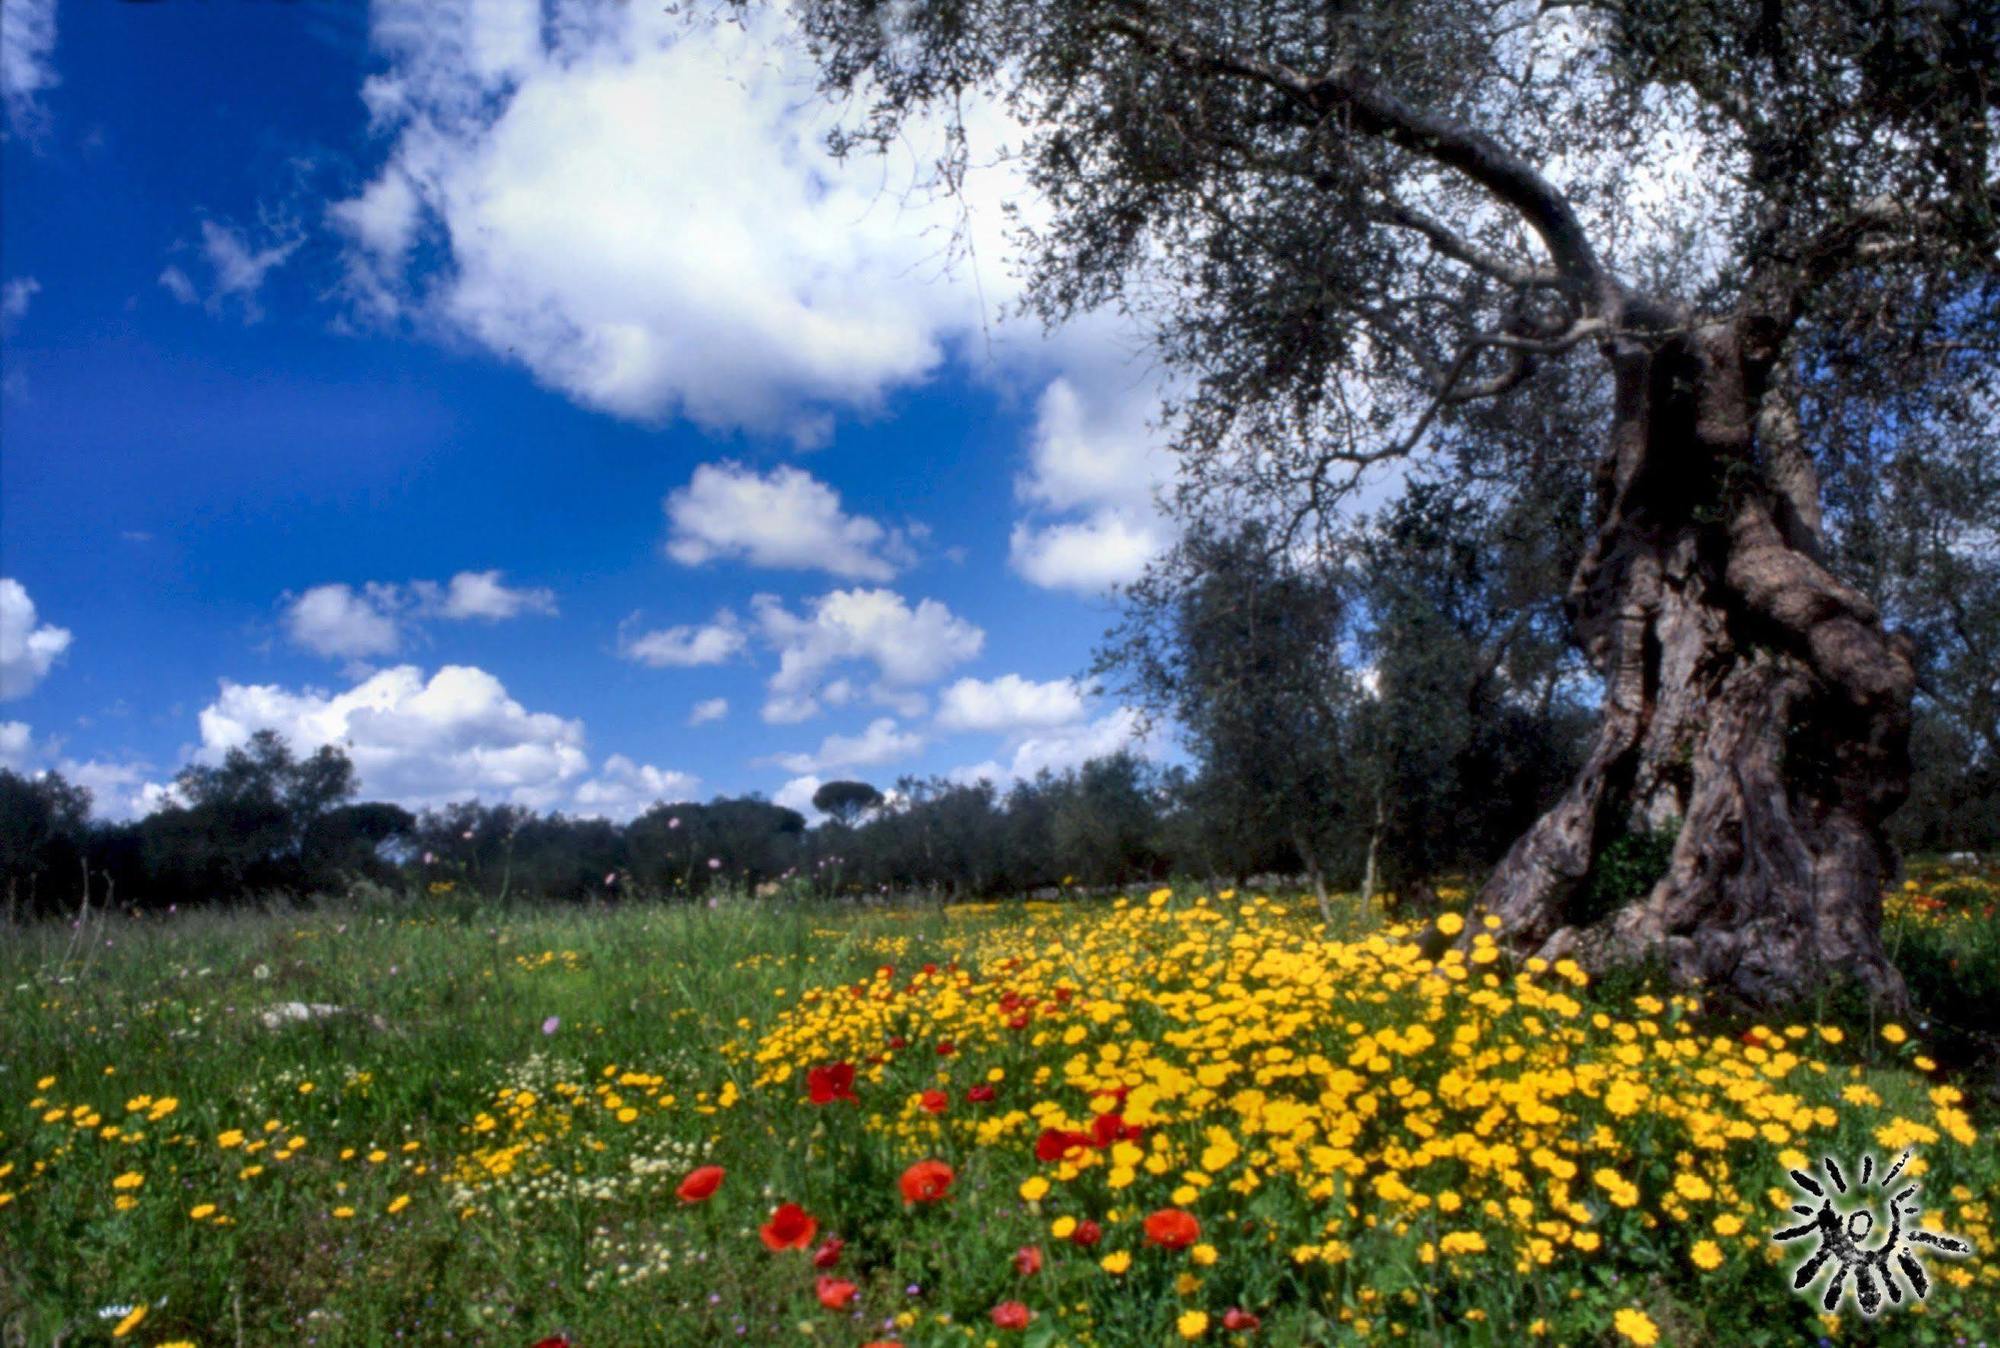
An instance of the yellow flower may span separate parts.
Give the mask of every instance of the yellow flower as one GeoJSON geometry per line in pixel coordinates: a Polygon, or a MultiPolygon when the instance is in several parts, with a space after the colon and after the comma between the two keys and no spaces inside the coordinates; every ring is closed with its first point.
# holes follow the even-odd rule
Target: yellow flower
{"type": "Polygon", "coordinates": [[[333,1209],[332,1215],[335,1219],[344,1220],[352,1218],[355,1214],[355,1209],[350,1206],[342,1206],[333,1209]]]}
{"type": "Polygon", "coordinates": [[[1622,1308],[1614,1314],[1614,1328],[1625,1339],[1641,1348],[1648,1348],[1659,1341],[1659,1331],[1653,1321],[1642,1311],[1631,1308],[1622,1308]]]}
{"type": "Polygon", "coordinates": [[[246,1138],[241,1129],[229,1129],[217,1136],[217,1145],[223,1149],[231,1149],[241,1146],[246,1138]]]}
{"type": "Polygon", "coordinates": [[[194,1206],[189,1212],[190,1218],[196,1221],[202,1221],[215,1213],[216,1205],[212,1203],[202,1203],[194,1206]]]}
{"type": "Polygon", "coordinates": [[[1018,1191],[1022,1199],[1029,1202],[1037,1202],[1047,1195],[1051,1186],[1044,1176],[1034,1175],[1022,1182],[1018,1191]]]}
{"type": "Polygon", "coordinates": [[[1131,1256],[1129,1252],[1121,1250],[1112,1252],[1102,1257],[1099,1265],[1108,1273],[1115,1275],[1122,1275],[1131,1265],[1131,1256]]]}
{"type": "Polygon", "coordinates": [[[1705,1271],[1713,1270],[1723,1262],[1723,1253],[1713,1240],[1704,1239],[1697,1242],[1691,1249],[1690,1256],[1693,1263],[1699,1268],[1705,1271]]]}
{"type": "Polygon", "coordinates": [[[1206,1332],[1209,1325],[1209,1317],[1207,1313],[1199,1310],[1184,1312],[1177,1320],[1177,1329],[1181,1337],[1186,1340],[1200,1339],[1206,1332]]]}
{"type": "Polygon", "coordinates": [[[1899,1045],[1906,1041],[1908,1037],[1907,1032],[1899,1025],[1893,1022],[1883,1026],[1880,1032],[1883,1039],[1893,1045],[1899,1045]]]}
{"type": "Polygon", "coordinates": [[[118,1323],[112,1331],[112,1338],[123,1338],[134,1330],[146,1318],[147,1308],[144,1304],[134,1306],[118,1323]]]}
{"type": "Polygon", "coordinates": [[[1052,1237],[1057,1240],[1064,1240],[1069,1238],[1076,1228],[1078,1223],[1076,1218],[1066,1215],[1055,1219],[1050,1228],[1052,1237]]]}
{"type": "Polygon", "coordinates": [[[112,1183],[113,1188],[119,1190],[129,1190],[139,1188],[144,1182],[144,1175],[135,1171],[128,1171],[115,1178],[112,1183]]]}
{"type": "Polygon", "coordinates": [[[1202,1267],[1212,1266],[1217,1260],[1219,1256],[1217,1249],[1211,1244],[1201,1243],[1192,1247],[1190,1251],[1190,1258],[1195,1265],[1202,1267]]]}
{"type": "Polygon", "coordinates": [[[1717,1234],[1727,1237],[1734,1235],[1741,1231],[1743,1224],[1740,1218],[1732,1214],[1725,1213],[1717,1217],[1713,1223],[1713,1228],[1717,1234]]]}
{"type": "Polygon", "coordinates": [[[1438,931],[1445,936],[1456,936],[1464,929],[1464,919],[1460,914],[1453,912],[1447,912],[1438,917],[1435,924],[1438,931]]]}
{"type": "Polygon", "coordinates": [[[411,1201],[410,1195],[405,1194],[394,1197],[387,1206],[386,1211],[392,1215],[401,1211],[409,1205],[411,1201]]]}

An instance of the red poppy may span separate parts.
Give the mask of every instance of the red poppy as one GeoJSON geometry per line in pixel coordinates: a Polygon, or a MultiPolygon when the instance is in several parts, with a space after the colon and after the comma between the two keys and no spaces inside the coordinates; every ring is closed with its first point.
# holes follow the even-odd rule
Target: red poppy
{"type": "Polygon", "coordinates": [[[1067,1004],[1075,994],[1075,990],[1066,986],[1060,986],[1055,989],[1054,994],[1058,1002],[1067,1004]]]}
{"type": "Polygon", "coordinates": [[[837,1101],[859,1101],[854,1091],[855,1069],[851,1063],[844,1061],[809,1069],[808,1074],[809,1098],[813,1104],[822,1105],[837,1101]]]}
{"type": "Polygon", "coordinates": [[[955,1174],[951,1166],[939,1160],[925,1160],[912,1164],[902,1175],[900,1185],[902,1195],[906,1203],[926,1203],[939,1201],[948,1196],[955,1174]]]}
{"type": "Polygon", "coordinates": [[[689,1173],[676,1189],[677,1196],[685,1203],[691,1204],[706,1201],[717,1191],[725,1176],[725,1168],[714,1165],[705,1165],[697,1168],[689,1173]]]}
{"type": "Polygon", "coordinates": [[[847,1309],[858,1290],[856,1283],[828,1276],[820,1276],[815,1283],[815,1294],[821,1305],[828,1309],[837,1311],[847,1309]]]}
{"type": "Polygon", "coordinates": [[[1031,1276],[1040,1272],[1043,1266],[1043,1255],[1038,1246],[1022,1246],[1013,1258],[1014,1269],[1022,1276],[1031,1276]]]}
{"type": "Polygon", "coordinates": [[[796,1203],[784,1203],[774,1210],[770,1221],[759,1228],[760,1237],[765,1245],[772,1250],[803,1249],[810,1245],[818,1229],[817,1221],[796,1203]]]}
{"type": "Polygon", "coordinates": [[[1076,1245],[1086,1248],[1095,1246],[1102,1239],[1102,1229],[1098,1223],[1090,1219],[1084,1219],[1077,1224],[1069,1238],[1076,1245]]]}
{"type": "Polygon", "coordinates": [[[1222,1324],[1225,1330],[1233,1332],[1249,1332],[1258,1329],[1261,1324],[1260,1318],[1253,1313],[1233,1307],[1225,1311],[1222,1318],[1222,1324]]]}
{"type": "Polygon", "coordinates": [[[888,1047],[892,1050],[899,1050],[907,1047],[908,1041],[904,1036],[892,1036],[888,1041],[888,1047]]]}
{"type": "Polygon", "coordinates": [[[1145,1219],[1143,1226],[1148,1241],[1171,1250],[1180,1250],[1192,1245],[1200,1236],[1200,1224],[1191,1214],[1176,1208],[1166,1208],[1154,1212],[1145,1219]]]}
{"type": "Polygon", "coordinates": [[[862,1345],[862,1348],[903,1348],[902,1342],[895,1340],[872,1340],[862,1345]]]}
{"type": "Polygon", "coordinates": [[[1007,1028],[1015,1030],[1025,1029],[1030,1024],[1030,1014],[1024,1010],[1005,1021],[1007,1028]]]}
{"type": "Polygon", "coordinates": [[[996,1305],[990,1313],[990,1318],[997,1328],[1009,1330],[1021,1330],[1027,1328],[1034,1315],[1023,1302],[1009,1300],[996,1305]]]}
{"type": "Polygon", "coordinates": [[[814,1267],[822,1270],[831,1269],[837,1264],[844,1249],[844,1242],[841,1238],[833,1237],[825,1241],[812,1255],[812,1263],[814,1267]]]}
{"type": "Polygon", "coordinates": [[[1046,1128],[1038,1137],[1035,1148],[1036,1159],[1045,1162],[1059,1161],[1070,1153],[1092,1145],[1091,1135],[1079,1132],[1046,1128]]]}
{"type": "Polygon", "coordinates": [[[966,1099],[972,1103],[987,1103],[995,1100],[997,1093],[996,1088],[990,1084],[980,1084],[969,1088],[966,1093],[966,1099]]]}
{"type": "Polygon", "coordinates": [[[927,975],[935,975],[939,970],[939,966],[933,962],[926,962],[921,967],[921,972],[927,975]]]}
{"type": "Polygon", "coordinates": [[[952,1040],[940,1040],[936,1046],[936,1053],[940,1056],[951,1056],[957,1052],[957,1047],[952,1040]]]}
{"type": "Polygon", "coordinates": [[[1112,1112],[1097,1116],[1093,1121],[1091,1141],[1099,1148],[1107,1148],[1118,1141],[1136,1141],[1143,1133],[1143,1128],[1126,1122],[1120,1113],[1112,1112]]]}
{"type": "Polygon", "coordinates": [[[950,1097],[945,1091],[937,1089],[924,1090],[920,1098],[920,1105],[923,1110],[932,1114],[941,1114],[948,1108],[950,1097]]]}
{"type": "Polygon", "coordinates": [[[564,1335],[554,1335],[539,1340],[530,1348],[572,1348],[572,1342],[564,1335]]]}

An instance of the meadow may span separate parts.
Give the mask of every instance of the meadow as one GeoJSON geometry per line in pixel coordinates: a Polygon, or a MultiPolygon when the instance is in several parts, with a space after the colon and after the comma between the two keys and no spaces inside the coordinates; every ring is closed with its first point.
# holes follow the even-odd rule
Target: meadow
{"type": "Polygon", "coordinates": [[[2000,960],[1995,877],[1931,868],[1889,898],[1890,938],[1929,1014],[1904,1025],[1836,1000],[1795,1024],[1730,1021],[1631,979],[1595,985],[1572,965],[1513,967],[1465,911],[1402,926],[1344,900],[1329,932],[1310,901],[1178,888],[1130,898],[971,905],[498,906],[445,893],[258,911],[159,914],[10,930],[0,951],[0,1341],[10,1344],[822,1344],[1511,1343],[1592,1344],[1987,1343],[2000,1337],[1988,995],[2000,960]],[[1974,1242],[1971,1259],[1929,1258],[1930,1294],[1867,1318],[1791,1291],[1799,1250],[1770,1240],[1799,1200],[1787,1171],[1908,1151],[1927,1226],[1974,1242]]]}

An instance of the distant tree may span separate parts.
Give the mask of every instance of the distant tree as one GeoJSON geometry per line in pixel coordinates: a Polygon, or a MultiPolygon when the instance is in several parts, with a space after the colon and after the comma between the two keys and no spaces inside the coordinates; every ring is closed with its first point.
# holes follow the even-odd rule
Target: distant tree
{"type": "Polygon", "coordinates": [[[332,888],[346,877],[363,877],[384,883],[395,877],[395,867],[386,851],[412,842],[417,820],[408,810],[392,803],[366,802],[334,806],[310,820],[301,844],[301,863],[308,888],[332,888]]]}
{"type": "Polygon", "coordinates": [[[0,888],[4,888],[7,915],[34,915],[73,908],[80,897],[91,797],[89,791],[52,771],[30,777],[0,768],[0,888]]]}
{"type": "Polygon", "coordinates": [[[883,799],[881,792],[867,783],[849,780],[834,780],[822,784],[814,793],[811,803],[815,809],[828,816],[841,826],[851,828],[868,812],[881,806],[883,799]]]}
{"type": "Polygon", "coordinates": [[[1052,793],[1052,838],[1055,860],[1065,873],[1082,883],[1094,885],[1123,884],[1159,875],[1160,855],[1156,846],[1158,801],[1144,761],[1127,751],[1091,760],[1059,779],[1052,793]]]}
{"type": "Polygon", "coordinates": [[[353,766],[342,750],[326,745],[300,760],[276,731],[259,731],[244,745],[228,750],[218,765],[193,764],[178,774],[174,788],[182,803],[160,810],[139,822],[149,876],[179,901],[235,898],[262,891],[305,892],[317,878],[306,870],[306,839],[324,816],[355,793],[353,766]]]}
{"type": "Polygon", "coordinates": [[[1266,526],[1252,520],[1220,528],[1201,521],[1123,597],[1123,618],[1098,653],[1093,673],[1110,677],[1143,708],[1180,726],[1200,773],[1180,794],[1201,816],[1237,877],[1262,869],[1306,870],[1324,905],[1326,872],[1362,829],[1354,820],[1367,809],[1353,740],[1359,686],[1343,658],[1346,610],[1337,574],[1298,566],[1266,526]]]}

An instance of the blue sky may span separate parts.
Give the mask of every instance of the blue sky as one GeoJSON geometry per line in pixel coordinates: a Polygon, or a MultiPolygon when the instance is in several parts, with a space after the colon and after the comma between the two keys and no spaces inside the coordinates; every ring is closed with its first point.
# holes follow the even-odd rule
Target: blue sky
{"type": "MultiPolygon", "coordinates": [[[[271,726],[298,743],[348,744],[369,794],[419,805],[472,796],[624,818],[652,801],[755,790],[795,804],[821,779],[1059,768],[1128,741],[1133,716],[1071,684],[1112,612],[1105,595],[1169,537],[1150,500],[1168,470],[1148,428],[1161,384],[1115,321],[1088,319],[1053,335],[1012,317],[1005,169],[983,171],[959,203],[908,190],[920,157],[834,167],[817,150],[827,120],[780,32],[678,27],[648,6],[546,3],[100,4],[7,0],[0,211],[0,765],[82,779],[111,816],[150,809],[177,770],[271,726]]],[[[1008,128],[985,115],[975,128],[996,151],[1008,128]]]]}

